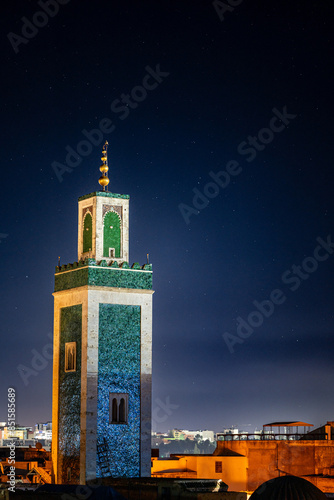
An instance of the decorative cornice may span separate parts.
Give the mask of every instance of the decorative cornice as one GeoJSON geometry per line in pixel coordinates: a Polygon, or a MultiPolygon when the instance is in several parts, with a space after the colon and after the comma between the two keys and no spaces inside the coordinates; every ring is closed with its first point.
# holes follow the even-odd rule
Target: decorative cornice
{"type": "Polygon", "coordinates": [[[131,289],[152,290],[152,264],[147,264],[140,266],[137,262],[130,267],[127,262],[118,263],[116,260],[109,264],[104,260],[98,262],[94,259],[87,258],[83,261],[56,267],[55,280],[55,293],[64,290],[76,289],[86,285],[131,289]]]}
{"type": "Polygon", "coordinates": [[[116,198],[123,199],[130,199],[130,195],[124,194],[111,193],[109,192],[97,191],[99,192],[94,192],[80,197],[79,196],[78,201],[81,201],[89,198],[96,197],[116,198]]]}

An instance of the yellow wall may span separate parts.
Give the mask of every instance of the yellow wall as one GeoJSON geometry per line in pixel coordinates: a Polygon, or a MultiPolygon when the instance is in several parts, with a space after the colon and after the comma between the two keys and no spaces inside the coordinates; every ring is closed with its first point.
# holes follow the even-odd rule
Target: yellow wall
{"type": "Polygon", "coordinates": [[[280,471],[301,477],[304,476],[324,491],[333,491],[334,480],[320,476],[310,478],[310,474],[328,474],[328,470],[333,471],[334,440],[330,441],[256,441],[219,441],[214,456],[198,455],[175,455],[175,459],[152,459],[152,476],[163,477],[209,479],[222,479],[229,487],[229,491],[253,491],[262,483],[278,476],[280,471]],[[242,456],[219,456],[219,453],[229,452],[229,449],[238,453],[242,456]],[[222,461],[222,473],[215,473],[215,461],[222,461]],[[173,472],[173,469],[184,471],[182,472],[173,472]],[[163,470],[168,472],[159,474],[163,470]]]}
{"type": "Polygon", "coordinates": [[[229,491],[246,491],[247,487],[247,476],[248,460],[246,457],[230,456],[217,456],[195,455],[179,455],[172,459],[152,459],[152,476],[165,477],[175,477],[205,479],[222,479],[229,487],[229,491]],[[215,462],[222,462],[222,473],[215,473],[215,462]],[[174,470],[187,470],[188,472],[177,473],[172,471],[174,470]],[[156,474],[163,470],[168,471],[162,474],[156,474]]]}

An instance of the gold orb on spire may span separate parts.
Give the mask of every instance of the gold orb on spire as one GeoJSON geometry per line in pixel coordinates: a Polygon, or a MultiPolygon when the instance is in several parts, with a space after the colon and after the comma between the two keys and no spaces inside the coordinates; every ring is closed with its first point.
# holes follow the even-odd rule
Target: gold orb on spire
{"type": "Polygon", "coordinates": [[[98,181],[101,186],[103,186],[103,188],[109,184],[110,180],[107,176],[101,176],[98,181]]]}
{"type": "Polygon", "coordinates": [[[103,173],[109,172],[107,171],[109,170],[108,165],[104,164],[103,164],[100,166],[100,171],[103,173]]]}
{"type": "Polygon", "coordinates": [[[108,165],[107,152],[108,142],[106,141],[103,147],[101,159],[103,163],[100,167],[100,171],[102,172],[102,176],[98,179],[99,184],[103,187],[103,191],[105,191],[106,185],[107,187],[110,181],[108,177],[108,172],[109,168],[108,165]]]}

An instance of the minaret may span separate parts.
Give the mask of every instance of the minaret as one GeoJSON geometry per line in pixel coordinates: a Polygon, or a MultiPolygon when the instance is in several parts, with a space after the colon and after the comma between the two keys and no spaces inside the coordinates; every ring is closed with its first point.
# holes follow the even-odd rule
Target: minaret
{"type": "Polygon", "coordinates": [[[52,452],[55,483],[84,484],[89,480],[106,475],[117,477],[149,477],[151,460],[151,385],[152,363],[152,264],[129,266],[129,195],[110,193],[107,189],[109,182],[108,174],[107,141],[102,150],[101,176],[99,182],[102,189],[79,198],[78,236],[78,261],[71,264],[56,267],[54,301],[53,425],[52,452]]]}

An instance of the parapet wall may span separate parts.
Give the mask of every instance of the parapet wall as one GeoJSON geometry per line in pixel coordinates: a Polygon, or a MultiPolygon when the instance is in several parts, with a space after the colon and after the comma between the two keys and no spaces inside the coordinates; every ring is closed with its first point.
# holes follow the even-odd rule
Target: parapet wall
{"type": "Polygon", "coordinates": [[[218,441],[216,450],[213,454],[217,456],[225,453],[230,450],[248,457],[248,490],[253,491],[262,483],[283,474],[290,474],[298,476],[311,476],[317,474],[323,474],[325,469],[332,467],[334,452],[334,442],[323,440],[305,440],[291,441],[287,440],[275,441],[264,441],[256,440],[250,441],[244,440],[242,441],[218,441]]]}
{"type": "Polygon", "coordinates": [[[148,264],[140,265],[136,262],[130,267],[128,262],[122,262],[112,261],[109,265],[106,260],[96,261],[95,259],[87,258],[84,260],[60,266],[56,266],[55,275],[55,292],[57,292],[87,285],[112,287],[134,289],[152,289],[152,264],[148,264]]]}

